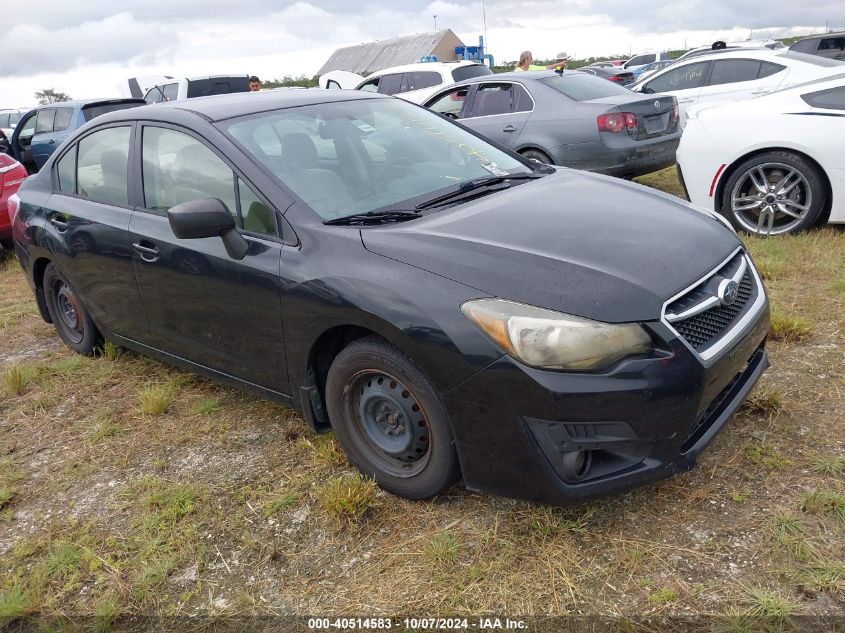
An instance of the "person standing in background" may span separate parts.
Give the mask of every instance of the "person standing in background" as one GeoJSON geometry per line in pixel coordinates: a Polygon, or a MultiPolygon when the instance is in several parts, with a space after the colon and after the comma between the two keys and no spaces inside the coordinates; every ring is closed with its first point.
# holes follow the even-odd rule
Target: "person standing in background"
{"type": "Polygon", "coordinates": [[[533,56],[531,52],[527,50],[520,53],[519,62],[513,71],[516,71],[544,70],[545,66],[539,66],[533,65],[533,56]]]}
{"type": "Polygon", "coordinates": [[[555,60],[547,69],[554,70],[560,73],[567,68],[570,57],[566,52],[559,52],[555,60]]]}
{"type": "Polygon", "coordinates": [[[248,85],[250,91],[261,91],[261,82],[257,76],[250,76],[248,85]]]}

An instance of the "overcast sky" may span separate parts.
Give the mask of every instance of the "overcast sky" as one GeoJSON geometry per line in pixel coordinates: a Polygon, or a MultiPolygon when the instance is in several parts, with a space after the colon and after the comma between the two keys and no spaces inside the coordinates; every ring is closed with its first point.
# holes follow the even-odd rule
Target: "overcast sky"
{"type": "MultiPolygon", "coordinates": [[[[305,3],[279,0],[109,0],[41,0],[37,3],[4,2],[3,23],[6,28],[0,53],[0,108],[34,105],[33,92],[50,87],[80,98],[120,95],[120,83],[128,77],[157,74],[180,76],[232,73],[258,74],[262,79],[303,74],[312,76],[336,47],[434,30],[434,14],[439,28],[451,28],[466,44],[474,44],[483,32],[482,3],[412,0],[313,0],[305,3]]],[[[680,0],[661,2],[650,0],[486,0],[487,46],[498,62],[516,59],[521,50],[529,48],[537,59],[551,58],[561,51],[580,57],[671,49],[708,44],[716,39],[733,40],[771,36],[798,35],[845,27],[845,1],[841,0],[750,0],[680,0]]]]}

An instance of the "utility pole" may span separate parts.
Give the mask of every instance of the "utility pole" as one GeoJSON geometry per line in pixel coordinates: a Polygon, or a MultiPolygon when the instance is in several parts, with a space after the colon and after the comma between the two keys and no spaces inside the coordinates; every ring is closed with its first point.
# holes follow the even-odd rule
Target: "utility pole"
{"type": "Polygon", "coordinates": [[[487,36],[486,15],[486,9],[485,0],[482,0],[483,23],[483,27],[485,47],[485,51],[489,51],[489,45],[487,36]]]}

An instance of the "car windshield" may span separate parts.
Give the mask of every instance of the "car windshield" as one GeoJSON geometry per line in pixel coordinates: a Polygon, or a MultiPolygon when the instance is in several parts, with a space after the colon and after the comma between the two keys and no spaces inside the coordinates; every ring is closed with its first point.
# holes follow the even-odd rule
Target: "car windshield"
{"type": "Polygon", "coordinates": [[[413,207],[470,181],[532,172],[525,164],[436,114],[401,100],[385,99],[348,100],[275,110],[224,122],[220,126],[251,155],[325,220],[330,220],[390,207],[413,207]]]}
{"type": "Polygon", "coordinates": [[[631,96],[631,91],[626,88],[617,85],[605,79],[576,71],[561,75],[543,78],[538,80],[543,84],[555,90],[576,101],[583,101],[619,95],[626,95],[631,96]]]}

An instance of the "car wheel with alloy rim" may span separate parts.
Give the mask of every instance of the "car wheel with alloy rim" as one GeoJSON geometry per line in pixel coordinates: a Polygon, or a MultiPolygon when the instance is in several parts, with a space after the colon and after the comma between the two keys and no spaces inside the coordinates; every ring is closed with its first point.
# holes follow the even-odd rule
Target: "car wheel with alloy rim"
{"type": "Polygon", "coordinates": [[[763,236],[795,233],[808,229],[816,223],[824,207],[826,195],[826,189],[819,168],[804,157],[791,152],[771,151],[756,156],[744,162],[733,171],[724,188],[722,198],[722,212],[736,229],[763,236]]]}

